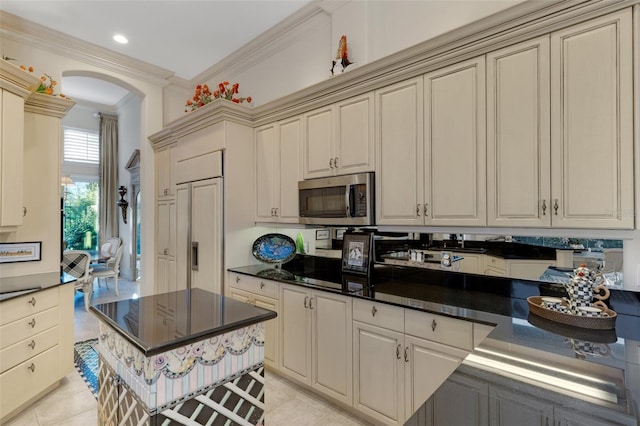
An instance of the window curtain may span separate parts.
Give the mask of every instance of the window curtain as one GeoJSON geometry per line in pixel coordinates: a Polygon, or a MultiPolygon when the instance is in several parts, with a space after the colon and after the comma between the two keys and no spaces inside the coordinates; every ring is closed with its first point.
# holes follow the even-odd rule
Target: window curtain
{"type": "Polygon", "coordinates": [[[118,117],[106,114],[100,114],[100,186],[99,209],[99,239],[100,243],[105,242],[108,238],[119,235],[119,221],[117,201],[119,200],[118,187],[118,117]]]}

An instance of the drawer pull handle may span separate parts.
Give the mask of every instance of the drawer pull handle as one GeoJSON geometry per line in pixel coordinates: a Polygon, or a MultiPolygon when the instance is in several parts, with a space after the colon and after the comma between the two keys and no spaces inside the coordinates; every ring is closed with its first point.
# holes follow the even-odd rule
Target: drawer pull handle
{"type": "Polygon", "coordinates": [[[99,336],[100,340],[101,340],[105,341],[103,340],[107,339],[108,335],[105,333],[104,333],[99,336]]]}
{"type": "Polygon", "coordinates": [[[240,281],[240,277],[237,276],[236,279],[236,283],[239,283],[240,281]]]}
{"type": "Polygon", "coordinates": [[[31,370],[32,373],[35,372],[35,364],[33,363],[31,363],[31,365],[27,367],[30,371],[31,370]]]}
{"type": "Polygon", "coordinates": [[[307,308],[309,307],[309,297],[305,297],[304,302],[304,307],[307,308]]]}
{"type": "Polygon", "coordinates": [[[433,332],[435,332],[436,326],[437,328],[437,323],[435,319],[433,321],[432,319],[431,327],[433,332]]]}
{"type": "Polygon", "coordinates": [[[313,301],[313,297],[312,296],[309,300],[309,307],[310,309],[314,309],[312,302],[313,301]]]}
{"type": "Polygon", "coordinates": [[[373,306],[371,312],[372,312],[372,316],[376,316],[375,315],[377,312],[377,310],[375,306],[373,306]]]}
{"type": "Polygon", "coordinates": [[[30,304],[35,307],[37,301],[36,301],[35,297],[33,297],[27,302],[30,304]]]}
{"type": "Polygon", "coordinates": [[[262,281],[260,284],[260,289],[264,289],[265,285],[262,281]]]}
{"type": "Polygon", "coordinates": [[[36,323],[35,317],[33,320],[32,318],[31,322],[30,320],[28,324],[33,328],[35,327],[36,323]]]}
{"type": "Polygon", "coordinates": [[[396,352],[396,356],[398,360],[402,359],[400,357],[400,349],[401,345],[397,345],[396,352]]]}
{"type": "Polygon", "coordinates": [[[408,349],[410,348],[406,347],[405,346],[404,355],[404,361],[407,362],[409,361],[408,356],[408,349]]]}
{"type": "Polygon", "coordinates": [[[28,345],[32,350],[34,350],[36,345],[36,343],[33,339],[28,345]]]}

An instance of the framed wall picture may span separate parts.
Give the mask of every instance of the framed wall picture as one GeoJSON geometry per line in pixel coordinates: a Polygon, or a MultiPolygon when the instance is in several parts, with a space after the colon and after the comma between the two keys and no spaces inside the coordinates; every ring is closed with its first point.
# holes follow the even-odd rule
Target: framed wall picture
{"type": "Polygon", "coordinates": [[[13,263],[18,262],[41,261],[41,242],[17,242],[15,243],[0,243],[0,263],[13,263]]]}
{"type": "Polygon", "coordinates": [[[369,232],[345,232],[343,239],[342,264],[342,271],[369,275],[372,259],[372,246],[373,234],[369,232]]]}

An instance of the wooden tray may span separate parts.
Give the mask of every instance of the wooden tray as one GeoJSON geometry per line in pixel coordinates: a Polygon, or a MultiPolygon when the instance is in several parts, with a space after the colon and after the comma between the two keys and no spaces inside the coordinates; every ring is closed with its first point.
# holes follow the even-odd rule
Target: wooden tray
{"type": "MultiPolygon", "coordinates": [[[[532,296],[527,298],[528,305],[531,313],[555,322],[582,328],[591,329],[604,330],[615,329],[615,323],[617,315],[615,311],[609,309],[605,310],[609,317],[588,317],[569,314],[548,309],[542,306],[542,296],[532,296]]],[[[566,306],[566,301],[562,303],[566,306]]]]}

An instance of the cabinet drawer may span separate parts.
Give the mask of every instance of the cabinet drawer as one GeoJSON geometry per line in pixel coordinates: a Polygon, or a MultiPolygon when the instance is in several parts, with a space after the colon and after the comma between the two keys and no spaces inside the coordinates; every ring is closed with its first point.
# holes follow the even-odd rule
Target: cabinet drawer
{"type": "Polygon", "coordinates": [[[54,326],[46,330],[27,339],[20,341],[1,350],[0,351],[0,372],[3,372],[56,345],[59,339],[58,332],[58,326],[54,326]]]}
{"type": "Polygon", "coordinates": [[[391,306],[381,303],[362,300],[358,299],[353,299],[353,319],[358,321],[401,332],[404,330],[404,309],[402,308],[391,306]]]}
{"type": "Polygon", "coordinates": [[[57,306],[45,311],[30,315],[7,324],[0,327],[0,349],[3,349],[20,341],[31,337],[45,330],[57,325],[59,321],[59,310],[57,306]]]}
{"type": "Polygon", "coordinates": [[[59,377],[59,351],[57,345],[52,348],[32,358],[1,374],[0,375],[0,419],[5,417],[8,414],[57,381],[59,377]]]}
{"type": "Polygon", "coordinates": [[[506,261],[504,258],[500,258],[491,256],[485,256],[485,267],[487,267],[495,269],[500,269],[506,271],[507,265],[506,261]]]}
{"type": "Polygon", "coordinates": [[[43,311],[59,304],[58,287],[28,294],[24,296],[4,301],[0,305],[0,325],[4,325],[17,320],[39,312],[43,311]]]}
{"type": "Polygon", "coordinates": [[[411,335],[432,341],[456,347],[467,350],[472,350],[473,346],[473,323],[466,321],[433,314],[410,310],[406,310],[405,315],[405,333],[411,335]]]}
{"type": "Polygon", "coordinates": [[[250,277],[239,274],[233,274],[229,277],[231,278],[230,286],[256,294],[263,295],[271,298],[278,299],[279,285],[277,282],[273,281],[250,277]]]}

